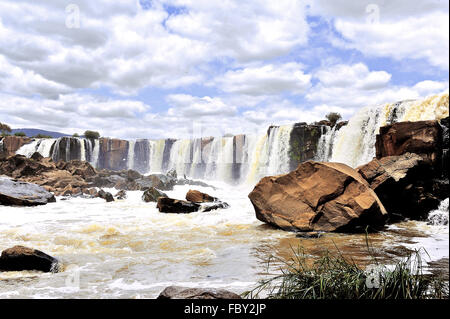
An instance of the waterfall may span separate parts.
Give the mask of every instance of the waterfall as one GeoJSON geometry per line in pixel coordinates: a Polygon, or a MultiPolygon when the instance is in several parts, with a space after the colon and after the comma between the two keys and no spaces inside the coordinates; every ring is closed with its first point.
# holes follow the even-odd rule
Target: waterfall
{"type": "Polygon", "coordinates": [[[127,164],[127,168],[130,169],[134,169],[134,161],[135,145],[136,141],[129,141],[128,144],[128,149],[127,164]]]}
{"type": "Polygon", "coordinates": [[[150,144],[149,149],[150,154],[149,157],[149,173],[160,173],[164,170],[162,169],[163,163],[163,161],[165,145],[165,140],[161,139],[162,140],[153,141],[149,141],[150,144]]]}
{"type": "Polygon", "coordinates": [[[23,155],[27,157],[31,157],[35,152],[39,152],[42,156],[46,157],[50,157],[51,156],[50,152],[52,147],[56,140],[57,139],[36,139],[31,142],[31,143],[23,145],[20,149],[16,151],[16,155],[17,154],[23,155]]]}
{"type": "Polygon", "coordinates": [[[288,172],[289,170],[290,156],[289,158],[290,142],[290,137],[293,126],[291,125],[285,125],[273,128],[270,132],[268,142],[268,163],[267,168],[266,175],[274,175],[288,172]]]}
{"type": "Polygon", "coordinates": [[[352,167],[356,167],[372,160],[375,155],[375,146],[376,136],[379,132],[379,127],[401,121],[416,121],[441,119],[449,115],[448,106],[449,106],[448,91],[444,93],[428,97],[422,100],[411,100],[394,103],[389,103],[377,106],[369,106],[360,110],[350,119],[349,123],[338,131],[332,141],[332,152],[331,161],[344,163],[352,167]]]}
{"type": "Polygon", "coordinates": [[[167,171],[174,169],[176,170],[178,175],[181,176],[185,175],[189,177],[189,169],[192,162],[191,157],[191,145],[192,141],[188,139],[184,139],[182,140],[178,140],[173,144],[170,152],[170,156],[167,171]]]}
{"type": "Polygon", "coordinates": [[[80,160],[82,161],[86,161],[86,152],[85,143],[85,139],[80,138],[76,138],[79,144],[80,148],[80,160]]]}
{"type": "Polygon", "coordinates": [[[100,145],[99,140],[92,140],[92,141],[94,144],[93,151],[92,149],[92,154],[91,158],[90,163],[92,166],[97,167],[98,163],[100,145]]]}
{"type": "Polygon", "coordinates": [[[335,139],[336,135],[336,127],[335,125],[332,129],[328,126],[322,126],[321,129],[321,135],[317,148],[317,153],[315,159],[318,161],[326,162],[329,161],[332,154],[333,143],[335,139]]]}
{"type": "Polygon", "coordinates": [[[433,225],[444,225],[442,226],[448,225],[449,219],[449,197],[441,202],[438,208],[438,209],[431,211],[428,216],[427,221],[428,219],[428,224],[433,225]]]}

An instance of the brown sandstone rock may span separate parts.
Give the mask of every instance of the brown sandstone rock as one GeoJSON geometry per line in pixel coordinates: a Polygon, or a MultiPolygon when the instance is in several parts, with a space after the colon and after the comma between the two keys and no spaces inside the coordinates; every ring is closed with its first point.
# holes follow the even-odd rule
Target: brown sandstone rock
{"type": "Polygon", "coordinates": [[[442,128],[437,121],[418,121],[416,122],[400,122],[385,126],[380,128],[380,132],[376,137],[376,158],[380,158],[390,156],[398,156],[409,152],[418,154],[427,161],[431,162],[434,165],[440,162],[442,137],[442,128]]]}
{"type": "Polygon", "coordinates": [[[326,163],[309,161],[299,165],[297,169],[285,175],[271,176],[261,179],[249,196],[255,210],[257,219],[286,230],[309,232],[310,231],[346,231],[364,230],[366,225],[379,226],[384,224],[387,214],[382,204],[367,182],[353,169],[345,164],[337,163],[326,163]]]}
{"type": "Polygon", "coordinates": [[[213,202],[217,200],[217,198],[211,196],[205,193],[195,190],[189,190],[186,195],[186,199],[187,201],[199,203],[200,202],[213,202]]]}
{"type": "Polygon", "coordinates": [[[1,139],[2,143],[2,149],[0,149],[0,159],[2,158],[6,158],[10,156],[15,155],[16,151],[22,147],[24,145],[29,143],[33,140],[31,138],[25,137],[10,136],[6,136],[1,139]]]}

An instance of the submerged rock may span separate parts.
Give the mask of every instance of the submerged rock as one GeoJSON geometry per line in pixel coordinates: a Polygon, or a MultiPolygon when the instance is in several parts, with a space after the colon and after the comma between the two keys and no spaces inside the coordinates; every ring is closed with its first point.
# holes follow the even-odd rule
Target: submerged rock
{"type": "Polygon", "coordinates": [[[59,263],[57,259],[38,250],[22,246],[16,246],[2,251],[0,258],[0,271],[12,271],[35,270],[46,272],[57,272],[59,269],[59,263]]]}
{"type": "Polygon", "coordinates": [[[189,190],[186,195],[186,200],[188,201],[200,203],[201,202],[213,202],[218,200],[218,199],[207,194],[196,190],[189,190]]]}
{"type": "Polygon", "coordinates": [[[199,210],[203,212],[208,212],[214,210],[220,209],[224,209],[229,208],[229,204],[225,202],[217,201],[218,202],[202,203],[199,210]]]}
{"type": "Polygon", "coordinates": [[[0,204],[3,205],[31,206],[42,205],[56,201],[54,195],[43,188],[37,185],[29,183],[17,181],[6,178],[0,178],[0,204]]]}
{"type": "Polygon", "coordinates": [[[127,198],[127,194],[125,190],[120,190],[117,194],[116,192],[115,198],[119,200],[123,200],[127,198]]]}
{"type": "Polygon", "coordinates": [[[106,200],[106,202],[110,202],[114,201],[114,198],[111,193],[105,191],[101,189],[101,190],[98,191],[97,195],[98,197],[106,200]]]}
{"type": "Polygon", "coordinates": [[[313,231],[324,231],[328,232],[337,231],[342,232],[363,231],[366,226],[380,226],[384,224],[387,217],[387,213],[377,196],[366,181],[353,169],[345,164],[337,163],[328,163],[308,161],[299,165],[297,169],[287,174],[262,178],[249,195],[251,201],[255,209],[256,217],[260,220],[285,230],[308,232],[313,231]]]}
{"type": "Polygon", "coordinates": [[[166,194],[153,187],[149,187],[151,188],[145,190],[142,196],[142,200],[145,202],[157,202],[160,197],[168,197],[166,194]]]}
{"type": "Polygon", "coordinates": [[[169,213],[190,213],[198,211],[201,205],[183,200],[179,200],[166,197],[160,197],[158,200],[157,204],[157,208],[158,208],[160,212],[169,213]]]}
{"type": "Polygon", "coordinates": [[[205,288],[193,288],[174,286],[169,286],[163,290],[157,298],[158,299],[241,299],[240,296],[232,292],[223,289],[205,288]]]}

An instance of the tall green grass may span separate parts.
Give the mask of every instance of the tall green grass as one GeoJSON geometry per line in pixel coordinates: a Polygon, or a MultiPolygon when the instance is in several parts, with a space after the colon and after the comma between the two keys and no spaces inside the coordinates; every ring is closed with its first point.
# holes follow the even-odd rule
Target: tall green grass
{"type": "Polygon", "coordinates": [[[275,260],[282,262],[281,273],[259,282],[256,288],[243,294],[247,298],[260,298],[262,294],[267,294],[264,298],[275,299],[411,299],[448,298],[448,282],[440,277],[423,273],[423,261],[419,250],[412,251],[408,257],[398,261],[393,265],[387,266],[379,263],[369,245],[367,244],[368,254],[371,258],[371,264],[379,271],[371,273],[359,266],[351,259],[344,257],[339,250],[334,254],[327,250],[322,255],[314,260],[300,247],[293,251],[293,257],[287,261],[272,256],[268,262],[268,267],[275,260]]]}

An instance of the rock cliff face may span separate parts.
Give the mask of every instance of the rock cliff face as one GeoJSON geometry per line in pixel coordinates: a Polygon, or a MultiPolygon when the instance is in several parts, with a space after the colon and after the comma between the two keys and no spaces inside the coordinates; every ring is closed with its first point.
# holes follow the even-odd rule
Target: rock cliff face
{"type": "Polygon", "coordinates": [[[103,138],[99,139],[100,147],[97,169],[123,170],[127,169],[128,151],[129,146],[129,142],[125,140],[113,139],[108,139],[103,138]]]}
{"type": "Polygon", "coordinates": [[[343,232],[359,230],[363,231],[367,225],[376,227],[384,224],[387,214],[383,206],[375,193],[364,179],[353,169],[345,164],[308,161],[299,165],[297,169],[287,174],[263,178],[249,195],[258,219],[285,230],[309,232],[307,231],[334,231],[343,232]]]}
{"type": "Polygon", "coordinates": [[[309,125],[305,123],[296,123],[293,128],[291,132],[290,141],[290,169],[292,170],[296,168],[300,163],[310,160],[314,159],[317,153],[317,148],[320,137],[323,133],[324,129],[324,125],[309,125]]]}
{"type": "Polygon", "coordinates": [[[18,149],[24,145],[32,141],[31,140],[31,139],[27,137],[5,136],[7,137],[0,138],[0,159],[1,159],[14,155],[18,149]]]}
{"type": "MultiPolygon", "coordinates": [[[[309,160],[314,160],[317,158],[319,142],[321,137],[325,132],[327,128],[331,128],[331,123],[325,120],[315,123],[315,124],[299,123],[294,124],[290,137],[290,148],[289,152],[290,160],[290,170],[294,170],[299,164],[309,160]]],[[[340,129],[349,123],[346,120],[341,122],[337,123],[336,130],[340,129]]]]}

